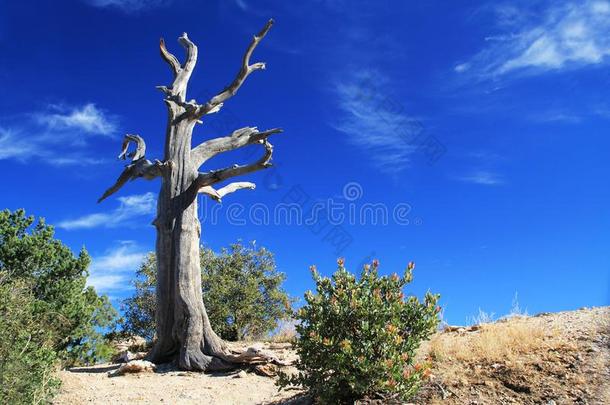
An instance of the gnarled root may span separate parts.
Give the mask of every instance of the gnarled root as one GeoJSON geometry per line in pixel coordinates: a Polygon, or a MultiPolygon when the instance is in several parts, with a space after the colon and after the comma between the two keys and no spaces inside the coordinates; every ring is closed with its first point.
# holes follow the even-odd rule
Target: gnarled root
{"type": "Polygon", "coordinates": [[[172,358],[176,360],[176,365],[183,370],[202,371],[206,372],[211,371],[226,371],[238,368],[247,365],[273,364],[279,366],[286,366],[291,364],[282,360],[274,353],[258,345],[252,346],[245,349],[240,349],[229,347],[227,343],[217,337],[210,344],[204,345],[182,345],[181,349],[173,355],[160,356],[158,351],[153,350],[149,356],[150,360],[157,363],[166,362],[172,358]]]}

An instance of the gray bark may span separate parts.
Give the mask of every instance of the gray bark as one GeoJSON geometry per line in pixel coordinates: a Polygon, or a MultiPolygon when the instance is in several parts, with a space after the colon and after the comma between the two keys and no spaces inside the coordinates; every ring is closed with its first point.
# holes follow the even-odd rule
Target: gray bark
{"type": "Polygon", "coordinates": [[[193,129],[204,115],[217,112],[226,100],[233,96],[251,73],[265,67],[264,63],[250,64],[249,60],[254,50],[274,23],[271,19],[259,34],[255,36],[246,51],[236,79],[222,91],[203,105],[193,100],[186,101],[187,85],[197,60],[197,48],[185,33],[178,39],[187,53],[183,65],[167,50],[164,40],[159,41],[161,56],[169,65],[174,77],[172,86],[157,86],[164,94],[168,112],[164,154],[164,160],[152,162],[145,159],[145,141],[137,135],[126,135],[120,158],[132,157],[132,163],[128,165],[115,184],[105,192],[100,201],[117,191],[129,180],[141,177],[148,179],[160,177],[162,184],[158,199],[157,216],[154,222],[157,232],[156,246],[157,268],[156,312],[157,339],[150,357],[153,362],[165,362],[176,360],[179,367],[188,370],[214,370],[230,368],[237,363],[268,361],[281,362],[273,356],[255,349],[239,353],[231,352],[223,340],[218,337],[211,327],[202,297],[199,247],[201,230],[197,212],[197,194],[203,193],[218,201],[228,194],[241,189],[255,189],[255,184],[247,182],[234,182],[217,189],[213,185],[234,177],[270,167],[273,148],[266,138],[282,130],[276,129],[260,132],[254,127],[241,128],[229,136],[209,140],[193,148],[191,143],[193,129]],[[264,149],[264,154],[259,160],[251,164],[204,172],[198,168],[215,155],[251,144],[260,144],[264,149]],[[136,143],[136,151],[128,154],[129,143],[136,143]]]}

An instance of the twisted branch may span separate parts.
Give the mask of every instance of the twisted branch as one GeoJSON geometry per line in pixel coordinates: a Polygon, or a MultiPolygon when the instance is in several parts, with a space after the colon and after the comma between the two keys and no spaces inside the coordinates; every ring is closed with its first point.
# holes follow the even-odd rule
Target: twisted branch
{"type": "Polygon", "coordinates": [[[191,160],[196,167],[200,166],[207,160],[220,153],[240,148],[252,144],[259,143],[263,140],[268,138],[272,134],[280,133],[284,130],[276,128],[261,132],[255,127],[245,127],[235,131],[230,135],[209,140],[202,143],[191,150],[191,160]]]}
{"type": "Polygon", "coordinates": [[[265,36],[271,28],[274,22],[271,18],[259,33],[254,36],[243,57],[241,68],[233,82],[226,87],[222,92],[212,98],[205,104],[199,107],[196,113],[196,119],[200,119],[203,115],[218,111],[226,100],[235,95],[247,77],[256,70],[265,69],[266,66],[264,62],[260,62],[250,65],[250,58],[256,47],[265,36]]]}
{"type": "Polygon", "coordinates": [[[160,52],[162,57],[170,66],[174,75],[174,79],[178,75],[181,70],[181,66],[178,60],[174,55],[167,51],[165,44],[164,38],[160,38],[160,52]]]}
{"type": "Polygon", "coordinates": [[[220,202],[225,195],[229,194],[241,189],[256,189],[256,184],[249,182],[235,182],[227,185],[217,190],[210,186],[205,186],[200,188],[198,192],[201,194],[205,194],[211,197],[214,201],[220,202]]]}
{"type": "Polygon", "coordinates": [[[272,166],[271,161],[273,150],[273,146],[269,143],[267,139],[259,141],[265,147],[265,153],[259,160],[254,163],[242,166],[236,165],[231,167],[199,174],[196,180],[197,187],[200,189],[203,187],[218,183],[233,177],[250,173],[267,168],[272,166]]]}
{"type": "Polygon", "coordinates": [[[122,150],[118,158],[124,160],[128,157],[132,158],[132,162],[141,158],[145,156],[146,146],[145,142],[141,136],[133,134],[126,134],[123,141],[122,146],[122,150]],[[129,146],[132,142],[136,144],[136,149],[134,152],[128,153],[129,146]]]}
{"type": "Polygon", "coordinates": [[[156,160],[153,163],[145,158],[146,145],[144,139],[138,135],[126,134],[122,146],[122,151],[117,158],[125,160],[128,157],[132,158],[132,162],[124,167],[125,168],[114,184],[104,192],[97,202],[99,203],[119,190],[127,181],[139,178],[144,178],[150,180],[163,175],[163,170],[169,163],[156,160]],[[130,143],[136,144],[136,149],[132,152],[128,152],[130,143]]]}

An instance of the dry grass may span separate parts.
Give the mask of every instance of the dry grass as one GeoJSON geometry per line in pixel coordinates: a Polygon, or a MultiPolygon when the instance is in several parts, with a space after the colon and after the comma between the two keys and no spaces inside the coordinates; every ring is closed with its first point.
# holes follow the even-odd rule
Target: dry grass
{"type": "Polygon", "coordinates": [[[561,344],[560,340],[556,339],[558,334],[556,330],[546,330],[540,326],[533,325],[524,318],[516,317],[502,322],[485,324],[481,324],[477,330],[446,333],[439,333],[432,338],[429,344],[429,355],[434,360],[455,360],[465,362],[497,362],[511,360],[529,353],[534,353],[544,349],[551,349],[555,346],[561,344]]]}
{"type": "MultiPolygon", "coordinates": [[[[495,323],[482,323],[467,327],[448,327],[423,345],[419,354],[420,359],[431,361],[431,377],[414,400],[418,404],[441,403],[451,405],[470,403],[504,403],[535,404],[548,403],[552,400],[556,403],[610,403],[610,390],[607,386],[608,372],[607,366],[610,362],[610,352],[607,345],[610,340],[610,306],[527,317],[519,310],[495,323]]],[[[481,315],[479,321],[490,317],[481,315]]]]}
{"type": "Polygon", "coordinates": [[[297,337],[297,334],[294,320],[281,321],[281,322],[276,331],[270,337],[269,341],[275,343],[291,343],[295,341],[297,337]]]}

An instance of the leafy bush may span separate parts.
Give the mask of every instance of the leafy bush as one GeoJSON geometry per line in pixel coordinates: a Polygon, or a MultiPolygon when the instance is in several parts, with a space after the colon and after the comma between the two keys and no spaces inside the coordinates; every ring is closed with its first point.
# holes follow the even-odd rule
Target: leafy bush
{"type": "MultiPolygon", "coordinates": [[[[247,247],[238,242],[216,254],[210,249],[202,247],[201,254],[202,288],[203,298],[211,324],[216,332],[226,340],[236,340],[259,337],[275,328],[279,320],[287,317],[290,307],[290,299],[281,286],[285,278],[284,274],[277,271],[272,253],[263,248],[247,247]]],[[[155,298],[156,268],[155,255],[150,253],[137,272],[137,278],[134,284],[136,289],[135,295],[124,302],[125,312],[123,326],[125,332],[139,335],[151,339],[155,331],[155,298]]]]}
{"type": "Polygon", "coordinates": [[[71,250],[60,241],[54,238],[54,230],[41,219],[35,225],[33,216],[27,217],[22,209],[12,212],[5,210],[0,212],[0,271],[3,275],[2,284],[9,290],[13,287],[26,288],[33,301],[28,307],[32,312],[32,319],[44,319],[49,344],[65,365],[91,363],[99,360],[107,355],[109,348],[99,330],[112,324],[116,313],[105,296],[99,296],[92,287],[86,287],[90,258],[84,248],[76,258],[71,250]]]}
{"type": "Polygon", "coordinates": [[[36,309],[36,301],[26,283],[22,282],[7,284],[8,274],[0,270],[0,403],[7,404],[31,404],[46,403],[52,396],[59,383],[53,376],[56,354],[52,347],[54,338],[52,334],[52,329],[48,319],[36,309]]]}
{"type": "Polygon", "coordinates": [[[404,297],[403,288],[411,281],[414,264],[410,263],[404,275],[378,276],[378,261],[365,266],[359,279],[345,269],[343,259],[338,259],[338,269],[331,278],[321,277],[313,266],[312,272],[316,285],[316,294],[309,291],[305,294],[306,304],[297,311],[296,318],[300,322],[296,327],[300,336],[295,345],[300,358],[296,363],[299,373],[292,376],[281,374],[279,382],[280,386],[296,385],[308,388],[311,394],[324,403],[350,403],[359,398],[370,397],[405,399],[411,396],[417,391],[420,381],[428,374],[428,364],[414,364],[415,353],[421,341],[429,337],[435,330],[439,322],[437,301],[440,296],[427,293],[422,304],[416,297],[404,297]]]}
{"type": "Polygon", "coordinates": [[[151,341],[155,332],[155,319],[156,297],[155,293],[156,283],[156,258],[154,253],[149,253],[144,260],[136,272],[136,278],[133,283],[135,288],[135,293],[132,297],[128,298],[123,301],[123,309],[124,313],[122,323],[123,333],[131,335],[141,336],[151,341]]]}

